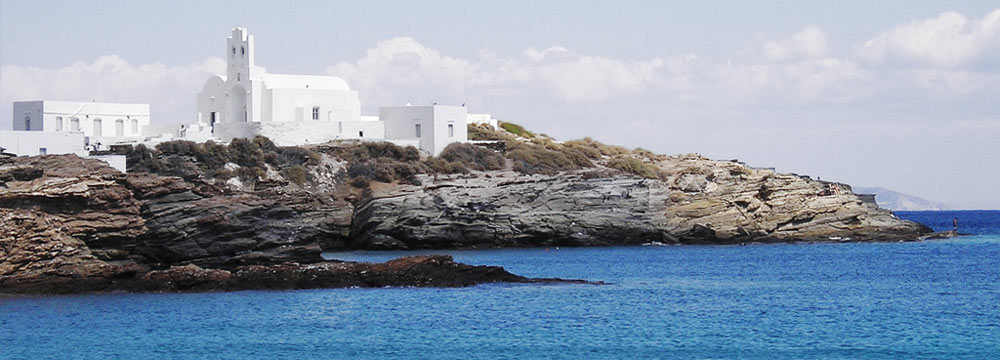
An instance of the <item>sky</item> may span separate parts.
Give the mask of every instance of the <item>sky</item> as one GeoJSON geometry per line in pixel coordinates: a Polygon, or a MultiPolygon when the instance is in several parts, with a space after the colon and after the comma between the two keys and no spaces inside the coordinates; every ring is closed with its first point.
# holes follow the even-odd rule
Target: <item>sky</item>
{"type": "Polygon", "coordinates": [[[1000,209],[1000,1],[583,1],[88,1],[0,0],[0,129],[11,129],[12,101],[36,99],[150,103],[153,123],[183,123],[195,120],[195,97],[210,74],[224,72],[225,39],[234,26],[246,26],[255,37],[257,63],[271,73],[332,75],[344,78],[360,94],[364,114],[377,114],[378,107],[406,104],[467,104],[470,112],[487,113],[563,140],[590,136],[600,141],[669,154],[691,153],[863,186],[879,186],[965,209],[1000,209]]]}

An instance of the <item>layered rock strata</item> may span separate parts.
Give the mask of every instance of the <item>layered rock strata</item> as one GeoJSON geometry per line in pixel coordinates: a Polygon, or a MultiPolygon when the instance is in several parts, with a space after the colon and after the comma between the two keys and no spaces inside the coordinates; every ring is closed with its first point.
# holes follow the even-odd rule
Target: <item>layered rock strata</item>
{"type": "Polygon", "coordinates": [[[490,282],[520,282],[561,281],[556,279],[530,279],[510,274],[499,267],[461,265],[446,256],[404,258],[380,264],[323,261],[319,242],[349,236],[351,206],[333,196],[317,196],[305,191],[292,191],[279,187],[253,192],[228,193],[210,184],[142,173],[124,175],[97,161],[69,155],[0,159],[0,293],[70,293],[100,291],[173,291],[312,288],[320,287],[465,286],[490,282]]]}
{"type": "Polygon", "coordinates": [[[860,198],[847,185],[814,180],[791,174],[779,174],[767,169],[755,169],[736,162],[716,161],[693,156],[669,158],[656,163],[664,171],[659,179],[647,179],[622,175],[604,176],[597,170],[585,170],[549,176],[541,175],[526,176],[512,172],[499,172],[427,181],[421,186],[402,185],[378,191],[355,211],[350,247],[372,249],[537,246],[563,245],[567,246],[632,245],[652,242],[675,243],[717,243],[820,241],[884,241],[915,240],[931,230],[922,225],[898,219],[890,212],[860,198]]]}

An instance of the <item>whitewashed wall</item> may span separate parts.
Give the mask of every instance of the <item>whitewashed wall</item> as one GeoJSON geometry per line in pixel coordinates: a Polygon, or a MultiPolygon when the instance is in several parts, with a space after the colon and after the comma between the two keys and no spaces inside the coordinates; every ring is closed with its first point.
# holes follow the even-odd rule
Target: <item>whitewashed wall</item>
{"type": "Polygon", "coordinates": [[[6,148],[6,152],[24,156],[31,156],[40,155],[40,149],[44,148],[46,154],[76,154],[80,156],[86,155],[84,134],[77,132],[12,131],[0,131],[0,147],[6,148]]]}

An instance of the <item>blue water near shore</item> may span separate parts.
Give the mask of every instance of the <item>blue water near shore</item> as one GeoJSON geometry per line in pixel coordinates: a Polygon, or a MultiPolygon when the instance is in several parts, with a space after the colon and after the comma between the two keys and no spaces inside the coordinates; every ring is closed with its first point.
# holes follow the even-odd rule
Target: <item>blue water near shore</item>
{"type": "MultiPolygon", "coordinates": [[[[938,230],[950,230],[952,218],[958,216],[960,230],[977,235],[946,240],[903,243],[783,244],[739,246],[691,246],[451,251],[457,260],[469,263],[502,265],[512,272],[528,276],[578,278],[606,281],[612,285],[490,285],[459,289],[343,289],[184,294],[122,294],[0,298],[0,358],[442,358],[465,359],[522,358],[744,358],[777,359],[820,358],[966,358],[973,359],[1000,358],[1000,211],[984,212],[905,212],[898,216],[922,221],[938,230]]],[[[352,253],[329,254],[334,257],[379,260],[412,253],[352,253]]]]}

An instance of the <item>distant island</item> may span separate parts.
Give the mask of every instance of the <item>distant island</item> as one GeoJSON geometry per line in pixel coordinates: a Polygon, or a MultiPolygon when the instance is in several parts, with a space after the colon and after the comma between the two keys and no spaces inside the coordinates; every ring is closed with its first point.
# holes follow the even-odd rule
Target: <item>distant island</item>
{"type": "Polygon", "coordinates": [[[875,200],[880,207],[895,211],[926,211],[949,210],[950,208],[946,205],[941,203],[935,202],[911,195],[902,193],[879,187],[865,187],[855,186],[854,191],[860,194],[876,194],[875,200]]]}

